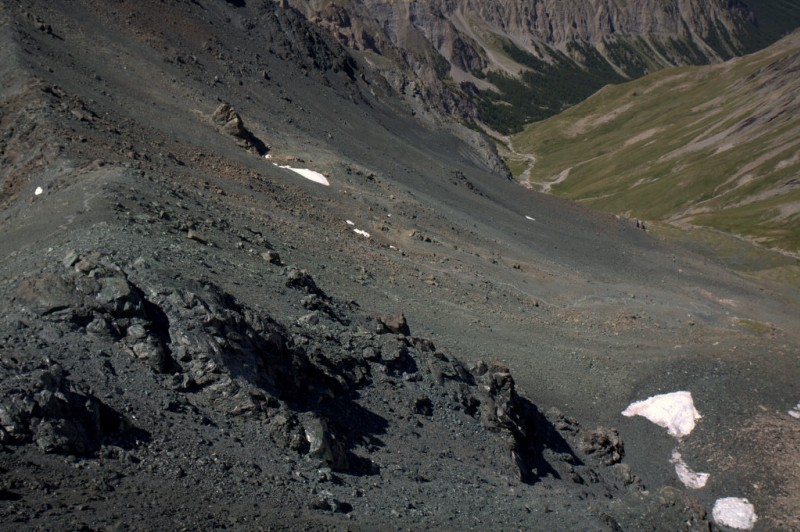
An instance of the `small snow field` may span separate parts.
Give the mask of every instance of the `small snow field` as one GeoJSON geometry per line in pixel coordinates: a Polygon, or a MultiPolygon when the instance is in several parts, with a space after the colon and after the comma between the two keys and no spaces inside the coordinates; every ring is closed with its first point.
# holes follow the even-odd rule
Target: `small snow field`
{"type": "Polygon", "coordinates": [[[686,391],[680,391],[671,393],[654,396],[644,400],[632,403],[622,412],[623,416],[630,417],[639,415],[662,427],[666,428],[671,436],[680,439],[690,434],[695,427],[695,422],[702,417],[694,407],[691,393],[686,391]]]}
{"type": "Polygon", "coordinates": [[[351,227],[353,232],[357,234],[366,238],[370,238],[371,234],[368,232],[364,230],[355,227],[355,223],[348,219],[344,221],[346,222],[346,224],[351,227]]]}
{"type": "Polygon", "coordinates": [[[740,530],[747,530],[752,529],[758,518],[755,512],[754,507],[748,500],[744,498],[729,497],[727,498],[718,499],[715,503],[712,511],[713,519],[719,524],[740,530]]]}
{"type": "Polygon", "coordinates": [[[702,473],[696,472],[690,469],[683,459],[680,453],[676,450],[674,450],[670,461],[675,465],[675,470],[678,477],[687,488],[694,489],[704,488],[711,474],[708,473],[702,473]]]}
{"type": "Polygon", "coordinates": [[[296,173],[307,179],[325,186],[330,186],[329,180],[322,174],[313,170],[308,169],[296,168],[286,165],[279,165],[276,163],[272,163],[277,167],[282,169],[286,169],[296,173]]]}

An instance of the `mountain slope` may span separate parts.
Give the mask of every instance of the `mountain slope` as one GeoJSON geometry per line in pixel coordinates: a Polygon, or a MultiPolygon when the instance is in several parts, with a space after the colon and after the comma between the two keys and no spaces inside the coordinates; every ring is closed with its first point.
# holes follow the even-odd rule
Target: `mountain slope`
{"type": "Polygon", "coordinates": [[[482,0],[450,2],[440,0],[388,2],[365,0],[344,3],[317,0],[313,2],[289,1],[296,7],[346,45],[363,52],[368,61],[377,66],[396,88],[420,108],[424,102],[448,113],[458,113],[464,120],[477,119],[502,132],[517,131],[526,123],[548,117],[581,100],[608,83],[615,83],[669,66],[715,62],[769,44],[800,23],[800,7],[777,2],[761,2],[755,11],[742,2],[684,1],[666,4],[662,2],[581,1],[561,2],[545,0],[501,2],[482,0]]]}
{"type": "Polygon", "coordinates": [[[719,65],[664,71],[625,85],[608,87],[579,106],[551,119],[531,126],[512,140],[515,150],[534,155],[536,160],[526,175],[533,184],[601,209],[649,220],[657,220],[680,226],[703,226],[739,236],[798,257],[800,250],[800,150],[800,74],[800,34],[795,33],[764,51],[719,65]]]}
{"type": "Polygon", "coordinates": [[[798,291],[746,279],[679,247],[655,240],[625,220],[523,188],[495,173],[478,146],[407,111],[391,85],[297,11],[275,2],[188,0],[31,2],[0,2],[0,106],[0,383],[0,514],[4,528],[29,529],[423,529],[709,530],[718,498],[745,496],[755,507],[761,529],[797,529],[793,495],[800,485],[798,435],[798,291]],[[632,402],[673,391],[690,392],[700,416],[693,433],[679,441],[647,419],[621,415],[632,402]],[[688,467],[711,474],[705,488],[689,489],[678,474],[688,467]]]}

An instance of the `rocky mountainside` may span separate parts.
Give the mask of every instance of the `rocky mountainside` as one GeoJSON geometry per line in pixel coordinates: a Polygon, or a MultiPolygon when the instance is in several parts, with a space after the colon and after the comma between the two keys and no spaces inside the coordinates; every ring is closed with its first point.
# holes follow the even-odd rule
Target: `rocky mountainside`
{"type": "Polygon", "coordinates": [[[792,288],[747,280],[684,249],[659,242],[626,220],[522,188],[497,173],[474,139],[436,126],[403,105],[391,84],[369,67],[366,55],[354,53],[285,2],[230,0],[48,1],[0,2],[0,299],[0,530],[351,529],[709,530],[730,525],[765,530],[797,529],[795,494],[800,490],[800,438],[796,319],[800,297],[792,288]],[[647,404],[674,405],[684,419],[646,420],[647,404]]]}
{"type": "Polygon", "coordinates": [[[744,270],[768,269],[777,263],[794,264],[800,256],[800,217],[800,100],[800,32],[796,32],[763,51],[717,65],[666,70],[625,85],[609,87],[561,115],[534,125],[512,138],[514,148],[526,154],[516,158],[523,164],[512,164],[520,178],[527,179],[529,183],[606,210],[681,227],[707,228],[783,252],[789,257],[757,266],[742,258],[737,266],[744,270]]]}
{"type": "Polygon", "coordinates": [[[716,62],[765,46],[800,24],[800,6],[774,1],[759,2],[754,8],[743,2],[691,1],[663,2],[655,0],[642,2],[573,0],[568,2],[552,0],[522,1],[471,0],[464,2],[441,0],[386,2],[365,0],[346,2],[285,0],[328,31],[343,44],[361,52],[366,61],[376,67],[420,112],[429,106],[446,113],[455,113],[465,120],[476,119],[504,133],[520,129],[523,124],[550,116],[590,95],[605,84],[632,79],[667,66],[716,62]]]}

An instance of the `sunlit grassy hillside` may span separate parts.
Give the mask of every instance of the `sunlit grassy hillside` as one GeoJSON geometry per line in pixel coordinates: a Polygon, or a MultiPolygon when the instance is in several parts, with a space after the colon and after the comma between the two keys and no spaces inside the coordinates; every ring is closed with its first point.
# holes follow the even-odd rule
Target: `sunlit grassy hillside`
{"type": "Polygon", "coordinates": [[[531,125],[511,139],[516,156],[511,154],[509,164],[516,175],[537,188],[575,199],[596,208],[647,220],[667,222],[678,227],[699,226],[728,233],[796,256],[800,255],[800,33],[796,32],[761,52],[716,65],[665,70],[623,85],[608,86],[584,102],[555,117],[531,125]]]}

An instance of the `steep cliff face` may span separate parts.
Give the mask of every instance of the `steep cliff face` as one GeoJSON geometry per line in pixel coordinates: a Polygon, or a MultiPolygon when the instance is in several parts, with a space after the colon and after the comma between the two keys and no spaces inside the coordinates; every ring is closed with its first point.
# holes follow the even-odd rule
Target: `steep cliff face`
{"type": "Polygon", "coordinates": [[[598,42],[614,34],[631,35],[658,35],[687,37],[694,33],[706,38],[711,25],[722,24],[733,34],[735,19],[748,16],[750,11],[740,2],[722,3],[718,2],[681,0],[670,2],[655,0],[639,2],[630,2],[622,0],[578,0],[564,1],[550,0],[498,2],[488,2],[484,0],[469,0],[465,2],[439,2],[447,5],[449,13],[464,12],[508,34],[523,37],[530,35],[535,39],[551,44],[560,45],[572,40],[582,40],[598,42]]]}
{"type": "Polygon", "coordinates": [[[584,98],[606,84],[632,79],[667,66],[718,62],[778,39],[782,30],[796,26],[800,18],[800,6],[777,12],[769,2],[761,2],[757,13],[742,1],[690,0],[631,2],[627,0],[515,0],[502,2],[495,0],[430,0],[414,1],[358,0],[347,2],[287,0],[313,21],[327,28],[341,43],[364,53],[364,57],[385,76],[390,83],[419,113],[431,108],[455,114],[462,119],[477,119],[503,132],[517,130],[526,122],[545,118],[584,98]],[[758,18],[763,11],[768,20],[758,18]],[[782,18],[778,26],[773,19],[782,18]]]}

